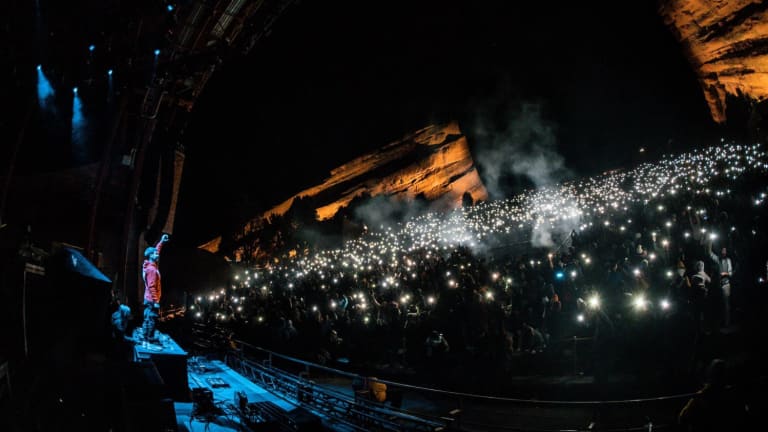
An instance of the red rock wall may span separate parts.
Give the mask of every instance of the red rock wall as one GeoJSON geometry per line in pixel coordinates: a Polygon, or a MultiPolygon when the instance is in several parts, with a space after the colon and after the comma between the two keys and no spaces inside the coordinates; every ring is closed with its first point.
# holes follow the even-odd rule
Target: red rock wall
{"type": "MultiPolygon", "coordinates": [[[[303,190],[252,220],[242,232],[246,233],[256,228],[260,220],[275,214],[283,215],[290,207],[295,197],[323,197],[331,188],[338,189],[338,193],[321,200],[322,204],[317,208],[318,220],[331,219],[341,207],[346,206],[355,198],[364,194],[372,196],[385,195],[396,199],[411,200],[420,194],[431,201],[439,200],[441,204],[456,207],[461,206],[463,194],[469,193],[475,202],[486,200],[489,195],[478,174],[466,139],[455,122],[445,125],[432,125],[415,132],[396,142],[391,143],[374,152],[355,159],[332,170],[329,177],[320,184],[303,190]],[[388,169],[392,164],[398,164],[407,159],[415,160],[402,168],[388,169]],[[374,172],[388,172],[384,175],[370,175],[374,172]]],[[[218,252],[220,241],[219,237],[199,247],[210,252],[218,252]]]]}
{"type": "Polygon", "coordinates": [[[665,22],[676,35],[697,73],[714,120],[719,123],[726,122],[726,95],[746,98],[761,102],[768,98],[768,0],[730,0],[726,1],[704,0],[661,0],[659,11],[665,22]]]}

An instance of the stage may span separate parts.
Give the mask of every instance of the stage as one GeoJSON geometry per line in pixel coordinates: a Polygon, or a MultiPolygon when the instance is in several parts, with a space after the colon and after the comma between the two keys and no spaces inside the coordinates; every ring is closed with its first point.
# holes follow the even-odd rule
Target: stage
{"type": "Polygon", "coordinates": [[[200,431],[239,431],[248,430],[271,431],[291,430],[302,431],[331,429],[322,425],[322,416],[302,408],[294,402],[271,393],[240,375],[221,361],[197,357],[189,360],[189,381],[193,402],[174,402],[179,430],[200,431]]]}
{"type": "Polygon", "coordinates": [[[127,432],[152,430],[203,431],[286,431],[344,430],[336,426],[327,426],[328,417],[299,405],[297,401],[284,398],[270,392],[239,374],[220,360],[190,355],[166,334],[159,333],[157,344],[137,343],[133,349],[133,360],[125,377],[121,393],[123,397],[123,423],[127,432]]]}

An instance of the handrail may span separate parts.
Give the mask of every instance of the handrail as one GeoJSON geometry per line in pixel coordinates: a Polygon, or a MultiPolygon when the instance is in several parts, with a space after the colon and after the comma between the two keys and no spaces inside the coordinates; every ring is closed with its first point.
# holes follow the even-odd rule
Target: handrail
{"type": "Polygon", "coordinates": [[[388,430],[400,431],[405,430],[441,430],[445,425],[446,419],[422,414],[416,415],[405,410],[387,407],[376,402],[370,401],[364,403],[353,396],[349,396],[338,391],[320,386],[313,382],[274,367],[269,360],[269,365],[264,365],[254,360],[250,360],[240,351],[231,356],[227,354],[225,362],[246,375],[248,379],[262,381],[284,398],[283,394],[295,394],[300,404],[306,404],[332,418],[355,428],[359,426],[352,418],[358,417],[359,421],[376,423],[388,430]],[[301,391],[307,391],[314,396],[302,402],[301,391]],[[264,375],[269,375],[270,379],[264,382],[264,375]]]}
{"type": "MultiPolygon", "coordinates": [[[[686,399],[694,396],[696,392],[685,393],[673,395],[660,396],[651,398],[642,398],[618,400],[569,401],[557,400],[545,400],[523,399],[493,396],[460,392],[424,387],[380,379],[375,380],[386,384],[402,388],[421,391],[462,398],[469,398],[490,401],[540,405],[613,405],[656,402],[660,401],[680,399],[686,399]]],[[[238,340],[234,340],[238,344],[267,353],[272,356],[274,356],[298,363],[305,366],[319,369],[349,377],[351,378],[360,377],[359,374],[343,371],[285,355],[238,340]]]]}
{"type": "Polygon", "coordinates": [[[352,378],[359,377],[359,375],[354,373],[343,371],[296,358],[253,345],[249,343],[239,340],[233,340],[238,345],[242,345],[257,350],[265,352],[273,356],[279,357],[287,360],[307,366],[346,376],[352,378]]]}

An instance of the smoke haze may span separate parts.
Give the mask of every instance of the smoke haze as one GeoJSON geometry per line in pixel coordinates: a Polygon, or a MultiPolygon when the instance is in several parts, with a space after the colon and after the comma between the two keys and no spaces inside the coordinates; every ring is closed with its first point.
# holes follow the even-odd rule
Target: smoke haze
{"type": "MultiPolygon", "coordinates": [[[[544,119],[541,105],[533,102],[523,102],[515,106],[507,109],[507,114],[501,121],[493,122],[488,120],[489,116],[479,116],[473,128],[476,138],[474,157],[491,199],[503,199],[511,197],[519,188],[520,179],[527,181],[537,189],[543,188],[557,184],[571,177],[572,173],[566,166],[564,158],[557,150],[556,125],[544,119]]],[[[535,247],[553,248],[574,229],[578,227],[580,217],[553,220],[546,214],[540,214],[534,223],[531,235],[531,244],[535,247]]],[[[568,206],[575,205],[559,195],[556,189],[552,188],[552,201],[568,206]]]]}

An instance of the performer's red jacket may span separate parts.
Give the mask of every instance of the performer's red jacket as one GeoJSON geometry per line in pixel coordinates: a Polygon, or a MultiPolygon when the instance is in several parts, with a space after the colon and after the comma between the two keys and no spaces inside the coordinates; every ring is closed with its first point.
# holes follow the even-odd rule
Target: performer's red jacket
{"type": "MultiPolygon", "coordinates": [[[[143,263],[143,277],[145,284],[144,298],[145,302],[159,303],[161,296],[161,277],[157,262],[153,262],[146,258],[143,263]]],[[[155,246],[158,254],[160,254],[163,243],[161,239],[155,246]]]]}

